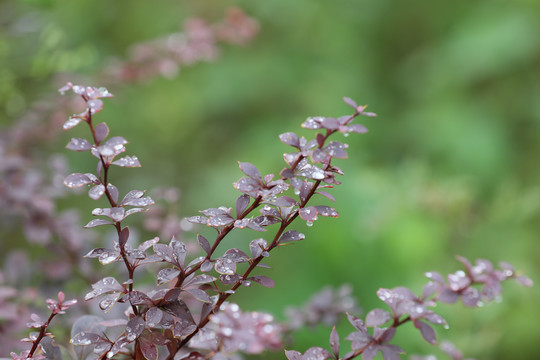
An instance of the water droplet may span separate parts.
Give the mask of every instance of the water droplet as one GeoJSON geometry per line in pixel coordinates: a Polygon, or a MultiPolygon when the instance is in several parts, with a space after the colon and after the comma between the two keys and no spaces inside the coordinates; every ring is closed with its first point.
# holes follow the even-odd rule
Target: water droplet
{"type": "Polygon", "coordinates": [[[308,221],[307,220],[306,225],[310,227],[313,226],[313,221],[308,221]]]}
{"type": "Polygon", "coordinates": [[[343,136],[348,137],[349,135],[349,133],[347,132],[343,134],[345,135],[343,136]]]}
{"type": "Polygon", "coordinates": [[[222,334],[226,336],[231,336],[233,332],[231,328],[227,327],[222,329],[222,334]]]}
{"type": "Polygon", "coordinates": [[[268,205],[265,205],[263,208],[264,211],[270,211],[271,209],[272,208],[268,205]]]}
{"type": "Polygon", "coordinates": [[[450,327],[448,324],[445,324],[444,327],[444,329],[448,330],[450,327]]]}
{"type": "Polygon", "coordinates": [[[107,358],[109,358],[109,359],[113,357],[115,355],[114,352],[110,351],[107,353],[107,358]]]}

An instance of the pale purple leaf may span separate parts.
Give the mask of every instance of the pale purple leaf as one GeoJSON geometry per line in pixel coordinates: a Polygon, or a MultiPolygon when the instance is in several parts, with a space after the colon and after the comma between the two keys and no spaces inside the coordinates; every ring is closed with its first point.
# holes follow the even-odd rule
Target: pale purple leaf
{"type": "Polygon", "coordinates": [[[265,287],[266,287],[270,288],[275,286],[275,285],[274,281],[270,278],[266,276],[261,275],[257,275],[257,276],[250,277],[246,280],[250,280],[255,282],[265,287]]]}
{"type": "Polygon", "coordinates": [[[105,187],[102,183],[91,188],[88,193],[89,197],[94,200],[98,200],[105,192],[105,187]]]}
{"type": "Polygon", "coordinates": [[[109,133],[109,129],[106,123],[102,122],[104,123],[97,124],[94,129],[96,140],[98,145],[107,137],[109,133]]]}
{"type": "Polygon", "coordinates": [[[414,322],[414,326],[418,329],[419,329],[423,338],[428,342],[434,345],[437,343],[436,336],[434,329],[428,324],[422,321],[416,320],[414,322]]]}
{"type": "Polygon", "coordinates": [[[172,280],[177,277],[180,273],[180,270],[173,268],[166,268],[161,270],[160,270],[157,275],[157,284],[160,285],[168,282],[172,280]]]}
{"type": "Polygon", "coordinates": [[[141,165],[137,157],[138,156],[128,156],[121,158],[112,162],[113,165],[116,165],[122,167],[141,167],[141,165]]]}
{"type": "Polygon", "coordinates": [[[260,182],[262,181],[262,177],[259,171],[256,167],[256,166],[250,163],[244,162],[239,162],[239,166],[242,172],[243,172],[249,177],[252,179],[258,181],[256,182],[260,182]]]}
{"type": "Polygon", "coordinates": [[[106,220],[100,219],[96,219],[91,221],[86,225],[85,224],[84,228],[90,228],[105,225],[115,225],[111,222],[106,220]]]}
{"type": "Polygon", "coordinates": [[[207,239],[201,235],[199,233],[197,236],[197,239],[200,245],[204,251],[208,254],[212,253],[211,252],[211,247],[207,239]]]}
{"type": "Polygon", "coordinates": [[[91,149],[92,145],[92,144],[85,139],[81,138],[72,138],[68,144],[66,146],[67,149],[75,151],[87,151],[91,149]]]}
{"type": "Polygon", "coordinates": [[[64,183],[66,186],[70,188],[81,187],[92,183],[92,181],[87,175],[80,173],[74,173],[69,175],[65,178],[64,183]]]}
{"type": "Polygon", "coordinates": [[[243,213],[249,204],[250,200],[249,196],[245,194],[242,194],[237,198],[235,206],[236,210],[236,214],[237,218],[243,213]]]}
{"type": "Polygon", "coordinates": [[[370,327],[379,326],[383,325],[384,324],[389,321],[392,317],[390,313],[384,310],[380,309],[374,309],[367,314],[366,319],[366,325],[370,327]]]}
{"type": "Polygon", "coordinates": [[[299,209],[299,214],[302,219],[307,221],[311,221],[311,222],[317,219],[318,212],[316,208],[312,206],[308,207],[307,207],[299,209]]]}

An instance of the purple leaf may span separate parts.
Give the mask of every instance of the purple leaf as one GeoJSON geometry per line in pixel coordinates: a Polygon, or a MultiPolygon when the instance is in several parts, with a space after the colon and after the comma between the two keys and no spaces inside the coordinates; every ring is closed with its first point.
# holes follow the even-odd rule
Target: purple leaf
{"type": "Polygon", "coordinates": [[[266,241],[267,240],[265,240],[261,238],[257,238],[259,239],[252,240],[249,245],[251,254],[253,258],[256,258],[260,256],[268,245],[266,241]]]}
{"type": "Polygon", "coordinates": [[[358,124],[352,124],[347,127],[347,131],[349,132],[360,133],[367,133],[368,131],[368,130],[364,125],[358,124]]]}
{"type": "Polygon", "coordinates": [[[290,197],[286,196],[281,196],[274,200],[266,202],[268,203],[279,207],[288,207],[293,206],[298,204],[298,202],[294,199],[290,197]]]}
{"type": "Polygon", "coordinates": [[[136,316],[128,321],[126,328],[126,337],[129,342],[133,341],[139,337],[145,328],[146,323],[144,319],[140,316],[136,316]]]}
{"type": "Polygon", "coordinates": [[[322,121],[326,118],[318,116],[316,117],[308,117],[305,122],[300,125],[304,128],[309,129],[319,129],[323,126],[321,126],[322,121]]]}
{"type": "Polygon", "coordinates": [[[104,123],[97,124],[94,129],[96,140],[98,145],[107,137],[109,133],[109,129],[106,123],[102,122],[104,123]]]}
{"type": "Polygon", "coordinates": [[[127,193],[119,205],[122,206],[127,205],[125,204],[135,199],[139,199],[144,196],[145,192],[140,190],[131,190],[131,191],[127,193]]]}
{"type": "Polygon", "coordinates": [[[356,110],[358,106],[355,101],[348,97],[343,97],[343,101],[348,105],[352,107],[352,108],[356,110]]]}
{"type": "Polygon", "coordinates": [[[340,142],[335,141],[331,141],[323,150],[331,156],[335,158],[337,158],[344,159],[348,157],[347,153],[345,149],[349,146],[340,142]]]}
{"type": "Polygon", "coordinates": [[[184,291],[189,293],[190,294],[196,299],[202,302],[209,303],[211,302],[210,298],[206,292],[200,289],[194,288],[192,289],[184,289],[184,291]]]}
{"type": "Polygon", "coordinates": [[[236,270],[236,262],[228,258],[220,258],[218,259],[217,259],[214,265],[215,270],[219,273],[225,275],[231,275],[235,274],[236,270]]]}
{"type": "Polygon", "coordinates": [[[116,165],[122,167],[141,167],[141,165],[137,157],[138,156],[128,156],[121,158],[112,162],[113,165],[116,165]]]}
{"type": "Polygon", "coordinates": [[[236,248],[232,248],[228,250],[227,250],[223,256],[223,258],[227,258],[232,260],[238,263],[243,262],[249,261],[249,257],[241,250],[236,248]]]}
{"type": "Polygon", "coordinates": [[[160,270],[157,275],[157,285],[160,285],[168,282],[172,280],[177,277],[180,273],[180,270],[173,268],[166,268],[161,270],[160,270]]]}
{"type": "Polygon", "coordinates": [[[96,343],[102,339],[98,334],[91,333],[85,332],[84,331],[79,333],[74,336],[73,337],[70,342],[74,345],[79,346],[84,346],[96,343]]]}
{"type": "Polygon", "coordinates": [[[249,196],[245,194],[242,194],[237,198],[235,207],[236,209],[236,214],[237,218],[243,213],[249,204],[250,200],[249,196]]]}
{"type": "Polygon", "coordinates": [[[80,123],[82,120],[83,122],[83,118],[79,116],[71,116],[63,125],[63,129],[66,130],[70,129],[74,127],[80,123]]]}
{"type": "Polygon", "coordinates": [[[436,339],[436,335],[434,329],[428,324],[424,322],[418,320],[414,320],[414,326],[418,329],[419,329],[423,338],[428,342],[434,345],[437,343],[436,339]]]}
{"type": "Polygon", "coordinates": [[[72,138],[71,140],[66,146],[67,149],[75,151],[87,151],[91,149],[92,145],[92,144],[85,139],[81,138],[72,138]]]}
{"type": "Polygon", "coordinates": [[[527,287],[532,287],[534,284],[532,280],[528,277],[523,275],[520,275],[516,277],[516,281],[517,281],[521,284],[527,287]]]}
{"type": "Polygon", "coordinates": [[[105,225],[115,225],[111,222],[106,220],[100,219],[96,219],[91,221],[86,225],[85,224],[84,228],[90,228],[105,225]]]}
{"type": "Polygon", "coordinates": [[[145,359],[150,360],[158,360],[158,350],[155,344],[151,342],[145,341],[140,341],[140,346],[141,352],[142,352],[145,359]]]}
{"type": "Polygon", "coordinates": [[[318,212],[316,208],[312,206],[308,207],[307,207],[299,209],[299,213],[300,217],[304,220],[313,222],[314,221],[318,218],[317,217],[318,212]]]}
{"type": "Polygon", "coordinates": [[[167,245],[158,243],[153,246],[154,252],[159,256],[166,262],[173,264],[177,263],[174,257],[174,254],[172,249],[167,245]]]}
{"type": "Polygon", "coordinates": [[[152,307],[146,312],[145,317],[146,321],[149,327],[152,328],[156,326],[161,320],[163,316],[163,312],[159,309],[156,307],[152,307]]]}
{"type": "Polygon", "coordinates": [[[189,286],[200,285],[212,282],[217,280],[215,277],[203,274],[204,275],[198,275],[189,280],[185,282],[184,286],[189,286]]]}
{"type": "Polygon", "coordinates": [[[289,230],[282,234],[282,235],[279,240],[279,244],[292,241],[299,241],[305,239],[305,235],[296,231],[297,230],[289,230]]]}
{"type": "Polygon", "coordinates": [[[390,313],[384,310],[380,309],[374,309],[367,314],[366,319],[366,325],[370,327],[379,326],[383,325],[384,324],[389,321],[392,317],[390,313]]]}
{"type": "Polygon", "coordinates": [[[337,211],[333,208],[328,206],[315,206],[319,215],[326,217],[338,217],[339,215],[337,211]]]}
{"type": "Polygon", "coordinates": [[[74,173],[69,175],[65,178],[64,183],[66,186],[70,188],[81,187],[92,183],[92,181],[87,175],[80,173],[74,173]]]}
{"type": "Polygon", "coordinates": [[[262,182],[262,177],[258,169],[253,164],[245,162],[239,162],[239,166],[242,172],[243,172],[250,178],[257,181],[258,182],[262,182]]]}
{"type": "Polygon", "coordinates": [[[270,278],[266,276],[260,275],[256,275],[258,276],[249,277],[248,280],[251,280],[265,287],[266,287],[270,288],[275,286],[275,285],[274,281],[270,278]]]}
{"type": "Polygon", "coordinates": [[[334,326],[330,335],[330,340],[329,340],[332,352],[333,352],[335,360],[339,358],[339,351],[340,345],[339,340],[339,336],[335,326],[334,326]]]}
{"type": "Polygon", "coordinates": [[[112,184],[109,183],[107,186],[107,189],[111,197],[115,204],[116,203],[118,202],[119,193],[117,187],[112,184]]]}
{"type": "Polygon", "coordinates": [[[297,351],[293,350],[285,350],[285,353],[288,360],[303,360],[303,357],[301,353],[297,351]]]}
{"type": "Polygon", "coordinates": [[[169,246],[173,251],[175,257],[177,261],[179,266],[182,268],[184,265],[185,258],[187,253],[186,246],[183,242],[179,241],[173,236],[169,245],[169,246]]]}
{"type": "Polygon", "coordinates": [[[99,184],[99,185],[94,186],[89,190],[88,194],[90,198],[94,200],[98,200],[105,192],[105,187],[103,184],[99,184]]]}
{"type": "Polygon", "coordinates": [[[211,252],[211,247],[207,239],[201,235],[199,234],[198,233],[197,238],[199,243],[203,250],[208,254],[212,253],[211,252]]]}
{"type": "Polygon", "coordinates": [[[280,140],[285,144],[288,145],[298,148],[299,148],[299,139],[298,135],[292,132],[289,132],[279,135],[280,140]]]}
{"type": "Polygon", "coordinates": [[[335,202],[336,201],[335,197],[331,194],[325,191],[317,191],[316,194],[319,194],[335,202]]]}
{"type": "Polygon", "coordinates": [[[222,215],[213,216],[208,219],[207,225],[212,227],[216,227],[225,226],[230,224],[234,222],[233,218],[227,214],[220,214],[222,215]]]}
{"type": "Polygon", "coordinates": [[[126,201],[122,201],[122,206],[126,206],[143,207],[154,205],[156,203],[149,197],[145,197],[141,198],[133,199],[126,201]]]}

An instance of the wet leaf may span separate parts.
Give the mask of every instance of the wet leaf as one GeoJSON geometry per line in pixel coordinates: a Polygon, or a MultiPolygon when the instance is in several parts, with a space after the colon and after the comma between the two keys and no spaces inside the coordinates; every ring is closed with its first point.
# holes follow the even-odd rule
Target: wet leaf
{"type": "Polygon", "coordinates": [[[318,212],[316,208],[312,206],[308,207],[307,207],[299,209],[299,213],[300,217],[304,220],[314,222],[317,218],[318,212]]]}
{"type": "Polygon", "coordinates": [[[121,158],[112,162],[113,165],[116,165],[122,167],[141,167],[141,165],[137,157],[138,156],[128,156],[121,158]]]}
{"type": "Polygon", "coordinates": [[[86,139],[80,138],[72,138],[68,144],[66,146],[67,149],[75,151],[87,151],[91,149],[92,148],[92,144],[88,141],[86,139]]]}
{"type": "Polygon", "coordinates": [[[157,275],[157,285],[160,285],[168,282],[174,279],[180,274],[180,270],[173,268],[167,268],[160,270],[157,275]]]}
{"type": "Polygon", "coordinates": [[[297,230],[290,230],[283,233],[279,240],[279,243],[283,243],[293,241],[299,241],[305,239],[305,235],[296,231],[297,230]]]}
{"type": "Polygon", "coordinates": [[[210,298],[206,292],[200,289],[194,288],[192,289],[184,289],[184,291],[189,293],[190,294],[198,300],[202,302],[209,303],[211,302],[210,298]]]}
{"type": "Polygon", "coordinates": [[[126,327],[126,339],[131,342],[138,338],[142,333],[145,328],[146,323],[144,319],[140,316],[135,316],[135,317],[129,320],[126,327]]]}
{"type": "Polygon", "coordinates": [[[115,225],[111,222],[106,220],[100,219],[96,219],[91,221],[86,225],[85,224],[84,228],[90,228],[105,225],[115,225]]]}
{"type": "Polygon", "coordinates": [[[299,148],[299,144],[300,144],[298,135],[292,132],[288,132],[283,134],[279,135],[280,140],[285,144],[288,145],[298,148],[299,148]]]}
{"type": "Polygon", "coordinates": [[[370,327],[379,326],[379,327],[387,322],[391,319],[392,319],[392,315],[388,312],[384,310],[380,309],[374,309],[367,314],[366,319],[366,325],[370,327]]]}
{"type": "Polygon", "coordinates": [[[79,187],[93,183],[92,182],[92,181],[87,175],[80,173],[74,173],[69,175],[65,178],[64,183],[67,187],[72,188],[79,187]]]}
{"type": "Polygon", "coordinates": [[[89,197],[94,200],[98,200],[105,192],[105,187],[102,183],[91,188],[88,193],[89,197]]]}
{"type": "Polygon", "coordinates": [[[256,166],[250,163],[244,162],[239,162],[239,166],[242,172],[243,172],[250,178],[258,182],[262,182],[262,177],[259,171],[256,166]]]}
{"type": "Polygon", "coordinates": [[[235,274],[236,270],[236,262],[230,259],[226,258],[218,258],[214,264],[214,268],[218,273],[226,275],[231,275],[235,274]]]}
{"type": "Polygon", "coordinates": [[[336,330],[335,326],[334,326],[331,333],[329,342],[335,359],[338,359],[339,357],[339,347],[340,349],[339,337],[338,333],[336,330]]]}

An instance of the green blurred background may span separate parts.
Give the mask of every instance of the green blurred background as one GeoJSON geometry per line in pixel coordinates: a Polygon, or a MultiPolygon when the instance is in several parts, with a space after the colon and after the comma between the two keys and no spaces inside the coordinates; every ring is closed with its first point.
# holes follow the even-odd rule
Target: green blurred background
{"type": "MultiPolygon", "coordinates": [[[[245,309],[270,311],[282,320],[285,305],[300,305],[323,286],[351,283],[362,307],[368,310],[382,305],[374,293],[380,287],[408,286],[419,292],[425,281],[423,271],[451,272],[461,268],[454,255],[510,262],[538,282],[540,241],[540,2],[531,0],[432,0],[236,1],[210,0],[118,1],[25,0],[0,3],[0,106],[2,126],[16,120],[30,104],[48,93],[55,97],[57,73],[70,73],[93,82],[111,56],[124,58],[130,45],[177,31],[183,20],[195,16],[214,22],[220,19],[228,7],[236,5],[259,21],[260,33],[251,44],[242,47],[226,45],[217,61],[184,68],[175,79],[154,78],[143,83],[108,85],[115,98],[107,101],[99,120],[108,122],[113,134],[125,136],[131,142],[127,151],[140,157],[144,168],[117,171],[112,180],[121,188],[150,188],[158,186],[178,186],[182,191],[180,213],[188,217],[207,207],[233,206],[237,193],[230,184],[241,176],[237,160],[255,163],[263,172],[279,172],[283,166],[282,153],[288,150],[276,137],[289,130],[311,136],[298,125],[309,115],[341,116],[349,111],[340,98],[348,95],[380,115],[362,121],[371,131],[365,135],[348,137],[349,159],[337,163],[344,171],[343,184],[334,190],[339,219],[319,219],[311,229],[300,223],[295,228],[307,234],[307,241],[277,250],[268,262],[274,269],[263,273],[276,279],[276,289],[254,288],[241,290],[235,300],[245,309]],[[133,175],[121,178],[122,171],[133,175]]],[[[540,292],[537,286],[529,290],[513,282],[505,284],[503,300],[475,310],[458,305],[437,308],[450,322],[450,330],[437,329],[439,338],[452,340],[469,357],[480,359],[534,359],[540,351],[540,292]]],[[[439,353],[424,342],[413,326],[407,326],[394,340],[409,353],[439,353]]],[[[298,334],[295,350],[317,345],[327,347],[330,328],[324,327],[298,334]]],[[[90,171],[91,162],[82,154],[69,154],[74,171],[90,171]]],[[[245,231],[230,241],[244,247],[259,234],[245,231]]],[[[339,327],[342,340],[352,328],[344,322],[339,327]]],[[[68,137],[66,133],[52,149],[60,152],[68,137]]],[[[280,359],[285,355],[278,353],[253,358],[280,359]]],[[[78,206],[90,210],[88,201],[78,206]]]]}

